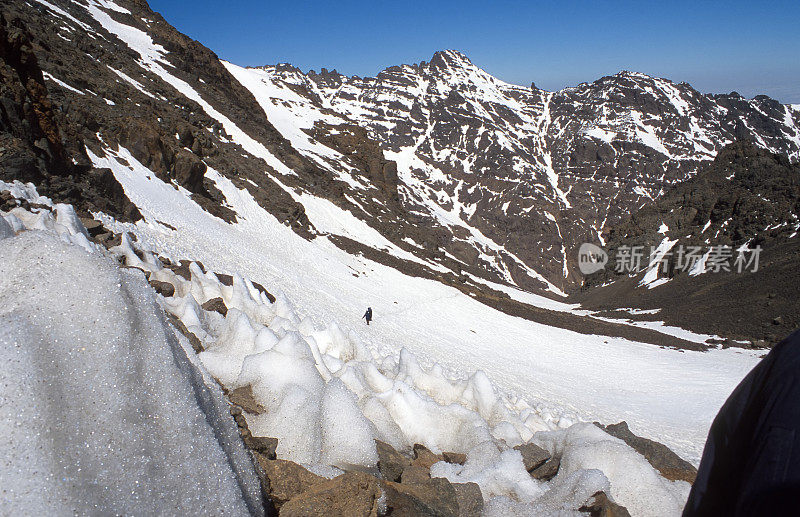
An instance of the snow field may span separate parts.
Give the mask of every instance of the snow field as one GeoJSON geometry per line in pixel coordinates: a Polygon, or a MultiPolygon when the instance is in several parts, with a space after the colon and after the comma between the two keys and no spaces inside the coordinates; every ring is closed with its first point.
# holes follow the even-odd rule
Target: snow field
{"type": "MultiPolygon", "coordinates": [[[[397,354],[376,353],[362,343],[355,332],[345,333],[335,322],[319,329],[308,317],[302,319],[284,294],[278,292],[274,304],[248,280],[234,274],[231,286],[223,285],[213,272],[204,273],[195,262],[190,266],[191,280],[186,280],[164,267],[154,253],[143,249],[139,258],[127,236],[109,253],[85,240],[85,230],[69,206],[56,204],[54,217],[47,211],[34,214],[18,208],[3,217],[4,227],[24,232],[12,238],[7,230],[2,249],[24,241],[29,253],[52,257],[47,241],[82,257],[76,264],[62,262],[59,271],[95,271],[82,262],[97,262],[124,279],[121,283],[112,278],[112,287],[138,283],[139,290],[120,302],[107,290],[86,293],[94,303],[77,303],[62,315],[75,323],[87,318],[101,322],[102,329],[92,329],[90,324],[78,324],[81,342],[96,345],[97,335],[126,321],[124,314],[113,311],[101,317],[86,308],[112,305],[128,311],[149,294],[139,273],[118,270],[102,253],[120,256],[126,265],[150,272],[150,279],[171,282],[176,288],[172,298],[157,297],[164,309],[178,317],[207,347],[197,357],[205,370],[230,389],[250,385],[256,401],[268,410],[260,415],[245,414],[253,435],[279,438],[278,457],[301,462],[315,471],[336,475],[339,469],[375,469],[377,462],[374,439],[384,440],[399,450],[409,451],[413,443],[422,443],[435,452],[450,451],[468,454],[465,466],[438,462],[431,473],[458,482],[473,481],[479,484],[488,503],[487,512],[499,508],[523,515],[545,511],[577,510],[595,491],[603,489],[636,515],[653,515],[653,508],[678,514],[689,485],[664,480],[636,451],[589,424],[576,424],[500,394],[483,371],[477,371],[467,378],[451,378],[439,364],[425,369],[410,351],[403,349],[397,354]],[[562,472],[550,482],[536,481],[524,470],[521,455],[510,447],[532,440],[563,459],[562,472]],[[220,296],[228,308],[227,316],[201,309],[203,302],[220,296]]],[[[146,374],[153,385],[163,377],[167,386],[147,386],[132,396],[152,395],[150,390],[169,389],[173,395],[147,409],[167,421],[179,393],[163,369],[174,362],[173,357],[146,374]]],[[[139,353],[137,337],[129,337],[118,363],[115,357],[103,357],[106,368],[115,370],[107,386],[116,386],[127,395],[132,388],[116,377],[130,366],[125,356],[139,353]]],[[[158,436],[175,430],[120,417],[116,424],[120,434],[134,432],[158,436]]],[[[72,508],[99,497],[91,492],[75,493],[72,508]]],[[[153,338],[153,329],[139,337],[162,346],[163,326],[160,339],[153,338]]],[[[15,284],[19,290],[36,283],[30,278],[15,284]]],[[[122,458],[113,457],[119,468],[130,468],[122,458]]],[[[47,372],[40,378],[63,383],[62,377],[49,378],[47,372]]],[[[216,471],[215,479],[224,486],[226,478],[216,471]]],[[[41,298],[53,298],[53,292],[41,292],[41,298]]],[[[13,339],[26,342],[31,339],[20,334],[13,339]]],[[[219,452],[219,443],[203,444],[219,452]]],[[[140,369],[128,375],[139,381],[140,369]]],[[[134,331],[142,333],[141,323],[134,323],[134,331]]],[[[71,325],[61,320],[58,327],[71,325]]],[[[82,444],[85,434],[76,438],[82,444]]]]}
{"type": "MultiPolygon", "coordinates": [[[[398,355],[374,353],[364,346],[355,333],[345,334],[336,323],[318,329],[309,318],[301,319],[286,297],[279,292],[273,305],[244,278],[234,274],[231,287],[222,284],[212,272],[203,273],[195,263],[190,266],[192,280],[186,280],[167,269],[149,252],[142,261],[133,251],[127,238],[113,252],[123,255],[127,265],[151,271],[151,279],[171,282],[176,288],[174,296],[162,300],[164,308],[176,316],[207,346],[198,356],[207,370],[229,389],[250,386],[256,401],[267,410],[259,415],[244,413],[253,435],[279,438],[278,457],[307,465],[312,471],[338,473],[334,468],[375,470],[378,460],[373,440],[379,439],[406,453],[417,442],[436,452],[464,452],[468,459],[464,466],[440,462],[432,467],[432,474],[455,482],[476,481],[488,501],[522,514],[578,509],[595,491],[604,490],[637,515],[679,514],[688,492],[689,484],[664,480],[635,450],[590,424],[575,424],[562,430],[550,415],[543,415],[520,399],[514,403],[498,392],[482,370],[464,379],[449,378],[438,364],[424,369],[412,353],[403,348],[398,355]],[[510,447],[533,440],[564,460],[563,472],[550,482],[536,481],[525,471],[520,453],[510,447]],[[228,309],[226,316],[203,310],[201,304],[220,296],[228,309]]],[[[560,419],[561,425],[570,425],[569,419],[560,419]]]]}

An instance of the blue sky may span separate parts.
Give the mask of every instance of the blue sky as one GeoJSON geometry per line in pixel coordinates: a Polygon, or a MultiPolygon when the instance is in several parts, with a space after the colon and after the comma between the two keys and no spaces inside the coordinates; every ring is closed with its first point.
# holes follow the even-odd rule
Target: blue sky
{"type": "Polygon", "coordinates": [[[277,2],[232,0],[225,2],[205,0],[150,0],[150,5],[178,29],[214,50],[220,57],[244,66],[289,62],[304,70],[334,68],[348,75],[372,76],[387,66],[428,60],[437,49],[455,49],[466,53],[477,66],[508,82],[554,90],[628,69],[688,83],[703,92],[737,92],[750,97],[762,92],[786,103],[800,103],[800,0],[782,2],[626,1],[599,0],[538,2],[480,1],[361,1],[277,2]]]}

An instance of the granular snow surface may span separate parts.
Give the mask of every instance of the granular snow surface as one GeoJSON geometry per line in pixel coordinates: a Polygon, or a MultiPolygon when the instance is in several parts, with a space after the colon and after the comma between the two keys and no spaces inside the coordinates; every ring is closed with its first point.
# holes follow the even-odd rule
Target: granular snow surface
{"type": "Polygon", "coordinates": [[[0,381],[0,515],[106,515],[209,514],[244,515],[260,513],[260,486],[219,389],[206,384],[165,322],[154,295],[140,271],[120,269],[111,258],[84,249],[85,231],[69,206],[57,204],[61,225],[46,210],[36,215],[17,209],[0,221],[0,381]],[[17,223],[36,220],[40,230],[8,235],[8,218],[17,223]]]}

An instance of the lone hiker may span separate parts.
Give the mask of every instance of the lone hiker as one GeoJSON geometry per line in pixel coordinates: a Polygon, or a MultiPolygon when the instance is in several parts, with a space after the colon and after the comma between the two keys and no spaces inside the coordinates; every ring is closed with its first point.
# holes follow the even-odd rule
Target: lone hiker
{"type": "Polygon", "coordinates": [[[368,326],[372,318],[372,311],[371,307],[368,307],[365,313],[362,317],[363,318],[366,320],[368,326]]]}

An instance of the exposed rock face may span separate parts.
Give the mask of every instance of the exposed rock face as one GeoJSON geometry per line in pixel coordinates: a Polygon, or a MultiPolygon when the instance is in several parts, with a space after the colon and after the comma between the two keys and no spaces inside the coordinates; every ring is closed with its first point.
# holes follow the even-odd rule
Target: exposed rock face
{"type": "MultiPolygon", "coordinates": [[[[630,218],[610,228],[606,248],[611,250],[608,267],[586,278],[585,291],[575,298],[589,307],[601,309],[624,306],[645,309],[659,309],[658,318],[670,323],[721,336],[726,346],[735,340],[763,345],[773,344],[800,325],[800,306],[794,288],[800,281],[800,273],[796,266],[800,253],[800,240],[796,237],[800,224],[800,164],[790,162],[785,156],[771,153],[749,142],[738,142],[723,148],[717,157],[695,176],[675,186],[655,201],[634,212],[630,218]],[[672,246],[666,259],[668,267],[657,275],[670,281],[654,288],[638,287],[644,273],[629,277],[616,271],[617,251],[626,247],[642,246],[644,250],[643,266],[647,265],[650,248],[668,240],[672,246]],[[711,251],[711,247],[728,246],[727,268],[690,276],[690,258],[684,258],[683,268],[678,265],[681,250],[688,252],[693,246],[700,251],[697,258],[711,251]],[[741,273],[736,263],[739,248],[745,245],[751,249],[761,247],[757,263],[743,264],[741,273]]],[[[744,253],[745,260],[753,259],[752,253],[744,253]]],[[[710,260],[704,269],[713,269],[710,260]]]]}
{"type": "Polygon", "coordinates": [[[39,193],[87,210],[101,210],[125,221],[137,220],[142,216],[125,195],[121,186],[109,171],[90,167],[80,138],[63,132],[61,127],[66,125],[61,106],[52,101],[38,57],[53,51],[46,43],[35,38],[36,26],[11,7],[0,15],[0,118],[0,178],[7,180],[33,181],[37,183],[39,193]]]}
{"type": "Polygon", "coordinates": [[[622,440],[647,459],[650,464],[666,478],[674,481],[679,480],[694,483],[698,470],[692,465],[681,458],[665,445],[636,435],[629,430],[625,421],[616,424],[604,426],[597,424],[596,425],[611,435],[622,440]]]}

